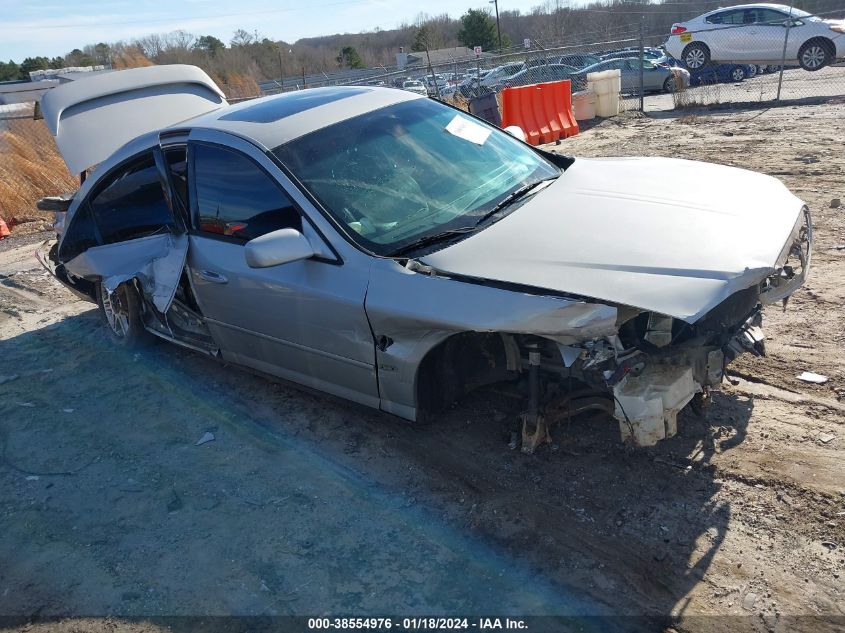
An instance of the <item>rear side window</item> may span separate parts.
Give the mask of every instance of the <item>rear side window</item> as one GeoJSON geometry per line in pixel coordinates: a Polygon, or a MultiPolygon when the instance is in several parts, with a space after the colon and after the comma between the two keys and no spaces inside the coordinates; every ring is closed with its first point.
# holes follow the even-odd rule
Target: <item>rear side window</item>
{"type": "Polygon", "coordinates": [[[730,10],[717,13],[706,18],[707,22],[715,24],[725,24],[738,25],[746,23],[745,20],[745,11],[741,9],[739,10],[730,10]]]}
{"type": "Polygon", "coordinates": [[[273,231],[284,228],[302,229],[301,218],[293,203],[274,180],[249,158],[237,152],[217,146],[197,144],[192,150],[197,210],[196,227],[200,232],[229,237],[247,241],[273,231]]]}
{"type": "Polygon", "coordinates": [[[91,211],[103,244],[107,244],[139,238],[163,231],[170,231],[174,229],[173,219],[163,191],[161,181],[152,154],[148,155],[106,180],[106,186],[90,200],[91,211]]]}
{"type": "Polygon", "coordinates": [[[62,241],[59,256],[60,260],[65,262],[69,261],[90,248],[98,245],[97,232],[92,220],[90,207],[87,203],[83,203],[75,214],[62,241]]]}

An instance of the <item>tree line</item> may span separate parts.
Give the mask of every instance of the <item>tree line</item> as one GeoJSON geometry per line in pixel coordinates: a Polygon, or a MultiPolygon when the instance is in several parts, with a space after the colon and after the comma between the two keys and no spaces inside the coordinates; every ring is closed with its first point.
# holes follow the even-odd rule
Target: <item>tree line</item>
{"type": "MultiPolygon", "coordinates": [[[[488,10],[471,9],[455,20],[446,14],[433,16],[420,12],[412,22],[403,23],[396,29],[305,38],[290,43],[240,29],[234,32],[228,43],[212,35],[196,35],[181,31],[148,35],[126,42],[88,44],[61,57],[29,57],[18,64],[13,61],[0,62],[0,80],[28,79],[30,71],[71,66],[109,65],[116,69],[158,64],[185,63],[202,67],[232,96],[251,96],[258,93],[257,81],[324,72],[329,73],[341,68],[389,67],[395,64],[395,55],[400,49],[420,51],[461,46],[480,46],[485,50],[496,50],[500,45],[495,19],[488,10]]],[[[641,26],[645,34],[666,35],[673,22],[682,21],[726,4],[717,0],[661,0],[649,3],[631,0],[605,0],[576,5],[573,0],[546,0],[527,12],[503,9],[500,13],[501,46],[519,45],[528,38],[534,46],[591,44],[637,37],[641,26]]],[[[841,9],[841,0],[807,0],[793,3],[795,7],[818,13],[841,9]]]]}

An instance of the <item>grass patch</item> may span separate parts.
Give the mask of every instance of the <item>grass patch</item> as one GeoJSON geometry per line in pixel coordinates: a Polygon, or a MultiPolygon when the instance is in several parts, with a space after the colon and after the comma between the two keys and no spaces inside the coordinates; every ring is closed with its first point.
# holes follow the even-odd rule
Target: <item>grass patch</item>
{"type": "Polygon", "coordinates": [[[34,205],[41,197],[73,191],[78,188],[78,180],[69,173],[57,149],[54,139],[42,121],[26,119],[12,119],[4,122],[4,127],[0,129],[0,216],[11,226],[22,223],[43,220],[52,221],[52,214],[38,211],[34,205]]]}

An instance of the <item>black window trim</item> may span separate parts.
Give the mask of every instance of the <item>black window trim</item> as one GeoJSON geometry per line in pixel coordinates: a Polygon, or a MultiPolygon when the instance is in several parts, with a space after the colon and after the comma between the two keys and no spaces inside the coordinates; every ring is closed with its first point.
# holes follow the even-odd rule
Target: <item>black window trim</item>
{"type": "Polygon", "coordinates": [[[165,145],[159,145],[154,152],[156,163],[161,177],[165,184],[166,196],[170,209],[177,221],[177,224],[185,234],[189,233],[188,220],[190,219],[184,216],[190,213],[189,209],[182,209],[182,203],[178,202],[179,210],[177,211],[176,206],[179,199],[176,193],[171,170],[166,157],[166,151],[174,149],[185,148],[187,162],[187,144],[184,140],[179,142],[175,142],[165,145]]]}
{"type": "MultiPolygon", "coordinates": [[[[222,143],[204,140],[188,139],[187,143],[188,179],[188,188],[190,224],[188,228],[188,235],[205,238],[243,246],[248,242],[240,238],[201,231],[197,228],[198,208],[195,175],[195,153],[191,148],[197,145],[202,145],[219,148],[239,155],[247,159],[273,182],[288,199],[294,208],[298,212],[303,223],[307,222],[310,227],[334,255],[334,259],[318,255],[311,256],[310,260],[339,266],[343,265],[343,260],[332,244],[308,216],[301,206],[280,182],[265,168],[252,157],[241,150],[222,143]]],[[[282,171],[296,187],[296,183],[283,168],[282,171]]],[[[275,165],[279,166],[278,161],[272,161],[272,155],[267,156],[275,165]]],[[[311,200],[310,196],[306,195],[307,199],[311,200]]]]}

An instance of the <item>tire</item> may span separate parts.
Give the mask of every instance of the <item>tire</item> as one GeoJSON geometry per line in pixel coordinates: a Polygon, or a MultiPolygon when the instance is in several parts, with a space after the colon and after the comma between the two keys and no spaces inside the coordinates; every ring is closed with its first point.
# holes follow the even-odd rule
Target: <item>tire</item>
{"type": "Polygon", "coordinates": [[[99,306],[102,319],[110,338],[116,345],[126,348],[136,348],[148,340],[148,335],[143,326],[141,318],[141,300],[132,282],[121,283],[110,296],[101,282],[97,284],[97,302],[99,306]]]}
{"type": "Polygon", "coordinates": [[[806,71],[816,71],[830,64],[833,60],[834,55],[832,45],[829,41],[822,39],[814,39],[807,42],[799,49],[798,58],[799,65],[806,71]]]}
{"type": "Polygon", "coordinates": [[[677,79],[674,77],[667,77],[663,85],[663,91],[667,93],[674,93],[677,89],[677,79]]]}
{"type": "Polygon", "coordinates": [[[743,81],[746,77],[746,73],[745,69],[741,66],[737,66],[732,68],[730,72],[730,77],[731,81],[735,82],[739,82],[743,81]]]}
{"type": "Polygon", "coordinates": [[[700,42],[693,42],[686,47],[683,52],[681,57],[682,61],[687,68],[693,70],[698,70],[706,66],[710,63],[710,50],[706,45],[700,42]]]}

